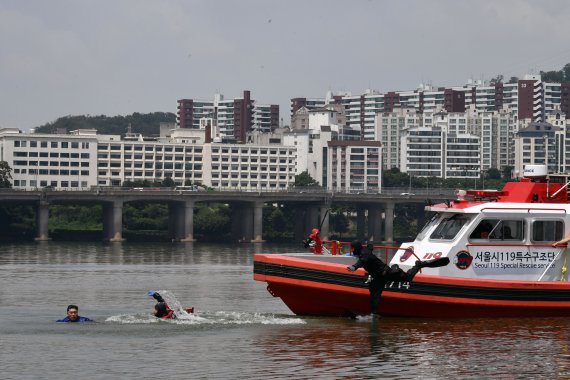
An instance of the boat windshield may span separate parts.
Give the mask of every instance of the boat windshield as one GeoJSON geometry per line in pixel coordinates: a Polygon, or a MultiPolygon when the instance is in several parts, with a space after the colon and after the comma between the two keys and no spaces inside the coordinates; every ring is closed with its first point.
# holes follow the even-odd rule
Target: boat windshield
{"type": "Polygon", "coordinates": [[[430,229],[437,224],[442,214],[438,213],[434,213],[418,234],[416,238],[416,239],[421,240],[422,240],[430,229]]]}
{"type": "Polygon", "coordinates": [[[468,217],[469,216],[456,214],[446,219],[442,219],[437,227],[431,235],[429,239],[440,240],[453,240],[461,229],[472,220],[468,217]]]}

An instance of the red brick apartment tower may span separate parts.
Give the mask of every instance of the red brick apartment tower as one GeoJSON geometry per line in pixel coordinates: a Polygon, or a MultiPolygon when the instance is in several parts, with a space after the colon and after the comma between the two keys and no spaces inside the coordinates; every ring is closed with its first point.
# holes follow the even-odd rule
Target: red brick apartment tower
{"type": "Polygon", "coordinates": [[[502,82],[499,82],[495,84],[495,95],[494,106],[497,111],[501,109],[503,105],[504,101],[504,87],[502,82]]]}
{"type": "Polygon", "coordinates": [[[279,105],[270,105],[270,125],[271,131],[273,131],[277,128],[279,128],[279,105]]]}
{"type": "Polygon", "coordinates": [[[531,119],[534,121],[540,121],[540,115],[538,120],[536,119],[538,110],[535,110],[534,106],[535,94],[535,83],[541,84],[535,80],[518,80],[518,116],[519,120],[526,119],[531,119]]]}
{"type": "Polygon", "coordinates": [[[292,98],[291,101],[291,116],[292,116],[301,108],[307,105],[307,99],[305,98],[292,98]]]}
{"type": "Polygon", "coordinates": [[[193,128],[193,99],[178,99],[177,114],[177,118],[176,123],[179,128],[193,128]]]}
{"type": "Polygon", "coordinates": [[[396,105],[400,103],[399,94],[395,92],[388,92],[384,94],[384,112],[393,112],[395,105],[396,105]]]}
{"type": "Polygon", "coordinates": [[[570,82],[566,82],[561,84],[561,109],[562,113],[564,113],[566,117],[566,119],[570,119],[570,82]]]}
{"type": "Polygon", "coordinates": [[[444,89],[444,107],[447,112],[465,112],[465,93],[462,91],[458,91],[451,89],[444,89]]]}
{"type": "Polygon", "coordinates": [[[247,133],[251,130],[252,124],[252,111],[253,105],[250,96],[250,91],[243,91],[243,99],[234,99],[234,136],[237,140],[241,142],[245,142],[247,133]]]}

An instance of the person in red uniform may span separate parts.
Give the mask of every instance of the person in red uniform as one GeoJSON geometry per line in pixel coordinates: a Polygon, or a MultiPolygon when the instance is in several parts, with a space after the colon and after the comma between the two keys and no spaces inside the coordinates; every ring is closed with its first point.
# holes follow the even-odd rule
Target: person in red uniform
{"type": "Polygon", "coordinates": [[[319,235],[319,231],[317,228],[313,228],[311,232],[311,233],[307,239],[303,241],[305,248],[310,248],[311,251],[316,254],[322,254],[323,249],[322,240],[319,235]]]}

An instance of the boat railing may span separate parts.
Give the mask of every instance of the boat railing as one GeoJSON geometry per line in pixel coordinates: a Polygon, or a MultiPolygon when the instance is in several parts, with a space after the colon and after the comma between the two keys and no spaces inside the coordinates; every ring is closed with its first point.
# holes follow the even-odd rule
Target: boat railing
{"type": "MultiPolygon", "coordinates": [[[[323,240],[323,253],[334,255],[352,255],[351,242],[335,240],[323,240]]],[[[381,245],[373,245],[375,252],[379,253],[378,256],[382,258],[385,262],[389,262],[396,252],[400,247],[389,246],[381,245]]]]}
{"type": "Polygon", "coordinates": [[[499,207],[486,207],[481,209],[481,213],[503,212],[507,212],[511,211],[515,212],[526,211],[527,213],[540,212],[566,213],[566,209],[562,208],[554,208],[532,207],[515,208],[499,207]]]}

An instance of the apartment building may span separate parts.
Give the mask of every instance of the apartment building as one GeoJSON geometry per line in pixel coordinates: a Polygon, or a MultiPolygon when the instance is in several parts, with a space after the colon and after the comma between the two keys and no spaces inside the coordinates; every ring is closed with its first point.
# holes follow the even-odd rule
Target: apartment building
{"type": "Polygon", "coordinates": [[[375,133],[374,140],[382,143],[382,165],[383,169],[400,168],[400,136],[403,130],[420,126],[422,115],[417,112],[414,108],[407,108],[395,107],[393,112],[377,113],[375,121],[375,133]]]}
{"type": "Polygon", "coordinates": [[[448,133],[440,127],[415,127],[403,131],[401,139],[401,165],[400,170],[412,176],[421,177],[464,178],[479,178],[481,168],[480,147],[480,137],[469,134],[448,133]]]}
{"type": "Polygon", "coordinates": [[[565,172],[564,157],[566,156],[565,139],[565,131],[559,126],[554,126],[549,123],[531,123],[528,127],[520,129],[516,134],[514,141],[515,151],[515,160],[514,171],[515,177],[522,178],[523,170],[525,165],[547,165],[548,171],[551,173],[565,172]]]}
{"type": "Polygon", "coordinates": [[[439,177],[444,178],[443,162],[445,133],[441,128],[423,127],[415,127],[402,131],[401,138],[401,147],[400,170],[412,176],[439,177]]]}
{"type": "Polygon", "coordinates": [[[334,191],[353,192],[380,192],[382,185],[382,168],[381,164],[382,152],[382,147],[381,143],[373,141],[344,141],[334,140],[327,143],[329,153],[327,157],[328,162],[327,166],[329,175],[327,177],[327,188],[334,191]]]}
{"type": "Polygon", "coordinates": [[[13,188],[31,188],[51,186],[55,188],[63,187],[76,189],[97,185],[97,148],[98,142],[94,131],[88,130],[76,131],[69,135],[62,136],[45,134],[24,134],[15,128],[0,129],[0,160],[8,163],[12,169],[13,188]]]}
{"type": "Polygon", "coordinates": [[[481,155],[479,147],[480,141],[480,137],[468,134],[453,134],[446,134],[445,141],[445,166],[444,168],[445,178],[479,178],[481,169],[481,155]]]}
{"type": "MultiPolygon", "coordinates": [[[[474,82],[470,80],[466,85],[447,87],[434,87],[427,85],[420,85],[417,89],[410,91],[394,91],[383,93],[369,89],[363,95],[339,95],[325,99],[312,99],[310,104],[307,100],[302,104],[309,109],[313,109],[313,105],[320,105],[330,100],[343,106],[346,114],[346,126],[361,132],[361,138],[365,140],[374,140],[374,118],[376,113],[389,113],[393,111],[394,107],[413,108],[419,113],[433,113],[439,110],[461,113],[473,106],[476,112],[490,112],[508,109],[514,112],[518,121],[523,122],[527,125],[531,122],[544,121],[546,116],[559,104],[562,112],[570,119],[570,83],[554,83],[542,82],[540,75],[528,75],[514,83],[497,83],[493,85],[486,84],[481,81],[474,82]]],[[[292,100],[291,116],[298,108],[300,98],[296,98],[292,100]]]]}
{"type": "Polygon", "coordinates": [[[221,138],[225,140],[234,140],[238,142],[245,142],[247,134],[251,131],[271,132],[279,127],[279,105],[260,104],[251,98],[250,91],[244,91],[242,97],[226,100],[222,94],[216,94],[213,100],[180,99],[177,103],[177,126],[180,128],[192,128],[196,129],[200,128],[200,120],[204,118],[209,118],[213,120],[219,133],[221,138]]]}
{"type": "Polygon", "coordinates": [[[296,163],[296,148],[271,144],[260,145],[220,144],[205,141],[204,136],[192,136],[185,133],[173,133],[167,138],[145,140],[141,137],[125,139],[112,135],[98,135],[93,130],[78,130],[69,135],[24,134],[15,129],[0,130],[0,159],[7,162],[12,168],[13,186],[18,189],[29,189],[48,186],[58,189],[83,189],[95,186],[120,186],[126,181],[160,181],[170,177],[178,186],[187,183],[200,184],[220,189],[232,188],[246,190],[284,189],[294,183],[296,163]],[[199,141],[189,144],[188,140],[199,141]]]}

